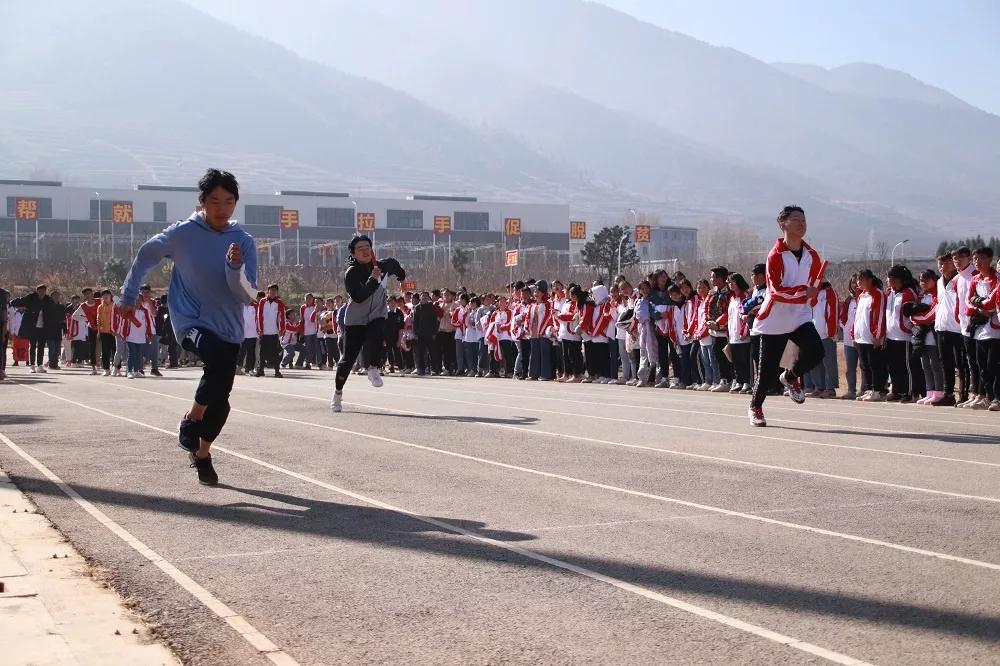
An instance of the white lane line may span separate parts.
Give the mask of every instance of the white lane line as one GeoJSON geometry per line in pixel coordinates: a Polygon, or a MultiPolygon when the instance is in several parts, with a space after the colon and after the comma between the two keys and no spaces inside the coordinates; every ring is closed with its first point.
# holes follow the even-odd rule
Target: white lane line
{"type": "MultiPolygon", "coordinates": [[[[996,418],[970,410],[959,411],[966,420],[950,420],[939,417],[921,417],[921,412],[942,415],[955,412],[952,408],[935,408],[921,409],[922,406],[891,403],[854,403],[850,401],[832,400],[822,400],[821,404],[827,404],[831,407],[826,410],[818,410],[800,406],[781,406],[788,399],[783,396],[767,396],[771,399],[766,405],[767,410],[789,411],[827,415],[833,413],[849,417],[869,417],[875,419],[885,419],[938,424],[944,423],[974,427],[980,424],[996,423],[996,418]],[[896,411],[909,411],[910,407],[915,412],[911,415],[902,416],[884,413],[889,410],[896,411]],[[839,409],[837,405],[848,408],[839,409]]],[[[705,392],[670,389],[639,389],[618,385],[611,385],[606,388],[598,388],[591,384],[574,384],[575,389],[595,398],[599,398],[614,394],[627,395],[629,399],[663,399],[655,396],[669,396],[673,399],[685,400],[691,403],[704,404],[705,392]]],[[[528,387],[521,388],[524,383],[519,381],[518,390],[530,394],[551,393],[544,389],[528,387]]],[[[731,404],[734,397],[725,393],[710,395],[709,400],[721,399],[731,404]]],[[[739,398],[744,400],[748,397],[740,394],[739,398]]],[[[441,378],[434,378],[433,382],[438,382],[441,378]]],[[[748,403],[741,401],[744,406],[748,403]]]]}
{"type": "Polygon", "coordinates": [[[217,616],[223,620],[255,649],[279,666],[297,666],[297,662],[241,616],[233,611],[211,593],[142,542],[87,500],[39,461],[0,432],[0,439],[4,444],[57,486],[84,510],[133,549],[148,560],[217,616]]]}
{"type": "MultiPolygon", "coordinates": [[[[634,418],[625,419],[584,413],[549,411],[525,407],[521,404],[515,405],[500,405],[526,411],[534,411],[601,420],[607,420],[630,424],[639,424],[724,435],[745,437],[798,444],[862,451],[908,457],[923,458],[965,464],[1000,468],[1000,463],[973,460],[844,444],[839,444],[757,434],[753,432],[737,432],[651,421],[634,418]]],[[[647,407],[615,403],[601,403],[602,407],[619,407],[627,409],[645,409],[659,411],[676,412],[701,416],[719,416],[746,419],[746,415],[738,417],[730,414],[655,407],[647,407]]],[[[464,402],[456,400],[424,394],[413,396],[417,399],[464,402]]],[[[786,420],[782,422],[834,427],[845,427],[841,425],[786,420]]],[[[593,402],[561,399],[562,398],[536,398],[537,399],[580,403],[592,406],[593,402]]],[[[475,391],[477,396],[495,395],[516,399],[516,396],[479,391],[475,391]]],[[[901,434],[923,434],[918,432],[894,431],[858,428],[880,432],[897,432],[901,434]]],[[[261,389],[237,387],[241,390],[267,392],[261,389]]],[[[392,395],[397,397],[403,394],[379,391],[385,395],[392,395]]],[[[451,389],[442,389],[447,391],[468,392],[451,389]]],[[[380,394],[373,391],[365,393],[372,395],[380,394]]],[[[493,407],[498,406],[490,402],[493,407]]]]}
{"type": "MultiPolygon", "coordinates": [[[[608,402],[605,398],[599,401],[601,407],[619,407],[632,410],[637,409],[721,417],[745,420],[747,415],[724,412],[705,411],[679,407],[665,407],[666,400],[654,405],[637,404],[633,402],[623,403],[608,402]]],[[[904,430],[882,427],[867,427],[850,424],[851,431],[864,431],[876,433],[888,433],[914,435],[927,435],[927,431],[904,430]]],[[[583,400],[560,397],[541,396],[535,395],[534,399],[590,405],[596,404],[594,398],[583,400]]],[[[787,423],[837,428],[847,427],[842,423],[833,423],[806,421],[781,418],[781,424],[787,423]]],[[[523,399],[523,394],[476,390],[476,395],[486,395],[516,399],[523,399]]],[[[435,390],[439,391],[468,393],[468,390],[441,387],[435,386],[435,390]]],[[[830,417],[831,412],[821,412],[817,410],[808,410],[814,413],[820,413],[830,417]]],[[[791,408],[783,408],[789,411],[805,411],[805,409],[791,408]]],[[[842,412],[833,412],[846,416],[855,416],[842,412]]],[[[861,433],[850,432],[841,434],[852,435],[861,433]]],[[[934,423],[948,422],[934,419],[934,423]]],[[[781,408],[769,406],[769,409],[781,408]]],[[[624,397],[617,394],[618,398],[624,397]]]]}
{"type": "MultiPolygon", "coordinates": [[[[370,439],[489,465],[496,467],[576,484],[688,507],[732,517],[745,519],[791,529],[883,547],[908,553],[1000,571],[1000,564],[982,561],[903,545],[766,517],[644,492],[531,468],[524,467],[368,433],[232,408],[232,412],[370,439]]],[[[84,408],[128,421],[138,423],[88,405],[50,394],[35,388],[24,386],[29,389],[84,408]]],[[[120,388],[157,395],[180,401],[189,400],[178,396],[119,384],[120,388]]],[[[359,405],[385,411],[425,416],[434,416],[426,413],[359,405]]],[[[313,400],[322,400],[308,396],[295,396],[313,400]]]]}
{"type": "MultiPolygon", "coordinates": [[[[505,542],[485,537],[460,526],[383,502],[235,451],[219,445],[213,445],[213,449],[296,479],[306,482],[385,510],[401,514],[424,523],[527,558],[609,585],[618,589],[769,641],[820,657],[830,662],[850,666],[872,666],[862,660],[687,602],[623,580],[505,542]]],[[[176,433],[46,392],[20,383],[22,387],[64,402],[174,437],[176,433]]],[[[222,609],[229,610],[206,591],[170,565],[171,569],[209,596],[222,609]]],[[[64,491],[83,505],[90,505],[61,481],[57,481],[64,491]]],[[[21,456],[37,463],[38,470],[51,475],[42,465],[22,451],[21,456]]],[[[364,434],[329,428],[354,435],[372,437],[364,434]]],[[[149,559],[155,563],[163,560],[150,551],[155,557],[149,559]]],[[[141,544],[122,529],[118,528],[137,544],[141,544]]],[[[250,625],[239,616],[234,616],[251,629],[250,625]]],[[[94,508],[95,512],[110,522],[104,515],[94,508]]],[[[279,662],[291,666],[295,661],[279,662]]],[[[161,394],[167,397],[182,399],[168,394],[161,394]]],[[[247,413],[239,409],[233,412],[247,413]]],[[[268,640],[258,633],[260,639],[268,640]]],[[[374,437],[383,440],[387,438],[374,437]]]]}

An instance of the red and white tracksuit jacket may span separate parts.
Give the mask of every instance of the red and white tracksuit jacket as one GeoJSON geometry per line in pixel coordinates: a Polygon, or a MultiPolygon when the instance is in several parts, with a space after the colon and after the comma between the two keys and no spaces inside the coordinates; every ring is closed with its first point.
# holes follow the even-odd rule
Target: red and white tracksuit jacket
{"type": "Polygon", "coordinates": [[[779,238],[766,259],[766,276],[767,292],[753,324],[753,333],[766,335],[787,334],[812,321],[812,308],[808,302],[807,291],[810,286],[819,282],[821,277],[822,263],[820,256],[809,244],[803,242],[801,259],[796,258],[783,240],[779,238]]]}
{"type": "Polygon", "coordinates": [[[930,306],[930,310],[926,313],[912,315],[911,320],[914,326],[930,326],[932,330],[926,336],[924,340],[925,346],[934,346],[937,344],[935,335],[933,331],[936,319],[937,311],[937,289],[935,284],[934,291],[922,294],[918,298],[918,302],[926,304],[930,306]]]}
{"type": "Polygon", "coordinates": [[[527,335],[528,339],[545,338],[549,336],[550,330],[553,320],[553,307],[551,301],[546,298],[541,302],[535,302],[530,304],[528,308],[527,323],[527,335]]]}
{"type": "Polygon", "coordinates": [[[716,323],[727,327],[729,343],[734,344],[746,343],[749,342],[750,329],[747,319],[742,313],[742,303],[746,296],[744,292],[737,293],[735,291],[731,293],[726,312],[716,323]]]}
{"type": "Polygon", "coordinates": [[[998,311],[996,307],[1000,282],[1000,275],[993,269],[987,274],[977,275],[972,278],[966,302],[966,314],[970,317],[977,313],[977,309],[971,300],[975,295],[984,298],[982,309],[988,311],[989,317],[987,323],[977,328],[974,336],[976,340],[986,341],[1000,339],[1000,318],[998,318],[998,311]]]}
{"type": "Polygon", "coordinates": [[[258,335],[280,335],[284,332],[286,323],[286,312],[287,308],[280,298],[276,298],[272,300],[265,298],[259,301],[257,305],[256,320],[258,335]]]}
{"type": "Polygon", "coordinates": [[[586,301],[581,316],[581,328],[584,340],[599,343],[607,343],[609,327],[614,325],[614,318],[611,312],[610,301],[597,304],[591,301],[586,301]]]}
{"type": "Polygon", "coordinates": [[[874,345],[880,339],[886,336],[886,294],[880,289],[874,288],[868,291],[864,291],[858,296],[854,320],[852,326],[852,337],[856,343],[874,345]]]}
{"type": "Polygon", "coordinates": [[[890,290],[886,299],[886,338],[895,341],[911,341],[913,326],[910,317],[903,314],[902,308],[905,303],[917,302],[917,294],[912,288],[906,287],[899,291],[890,290]]]}
{"type": "Polygon", "coordinates": [[[300,307],[300,321],[302,324],[302,334],[307,336],[318,334],[318,309],[315,304],[311,306],[303,303],[300,307]]]}
{"type": "Polygon", "coordinates": [[[958,333],[962,332],[959,315],[960,311],[960,303],[958,295],[958,285],[957,274],[946,283],[943,275],[937,280],[936,303],[935,332],[949,332],[958,333]]]}
{"type": "Polygon", "coordinates": [[[819,290],[817,294],[811,301],[813,316],[813,322],[821,339],[836,339],[838,320],[838,295],[832,286],[828,285],[819,290]]]}
{"type": "Polygon", "coordinates": [[[843,335],[844,345],[850,347],[855,346],[854,331],[854,323],[857,306],[857,299],[854,297],[849,297],[849,299],[840,305],[839,312],[839,322],[843,335]]]}
{"type": "Polygon", "coordinates": [[[280,344],[282,348],[297,343],[299,334],[303,331],[302,323],[295,324],[286,321],[280,339],[280,344]]]}

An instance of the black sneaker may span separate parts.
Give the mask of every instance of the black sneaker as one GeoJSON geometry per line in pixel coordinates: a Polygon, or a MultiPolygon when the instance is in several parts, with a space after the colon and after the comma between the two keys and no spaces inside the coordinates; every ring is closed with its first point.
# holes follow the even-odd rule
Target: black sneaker
{"type": "Polygon", "coordinates": [[[196,468],[198,476],[199,482],[204,485],[215,486],[218,482],[218,476],[214,469],[212,462],[211,455],[204,458],[199,458],[192,453],[190,456],[191,464],[190,466],[196,468]]]}
{"type": "Polygon", "coordinates": [[[199,449],[200,439],[200,421],[194,421],[186,418],[181,420],[178,426],[178,442],[180,447],[193,454],[199,449]]]}
{"type": "Polygon", "coordinates": [[[275,373],[274,377],[277,378],[283,378],[283,376],[280,370],[276,370],[275,373]]]}

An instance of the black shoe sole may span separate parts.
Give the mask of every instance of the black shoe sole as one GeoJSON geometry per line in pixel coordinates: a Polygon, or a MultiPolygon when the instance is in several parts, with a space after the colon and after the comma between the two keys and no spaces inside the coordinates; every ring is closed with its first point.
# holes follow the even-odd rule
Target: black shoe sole
{"type": "Polygon", "coordinates": [[[193,448],[185,444],[183,439],[184,435],[182,435],[181,430],[181,423],[178,426],[178,446],[187,452],[192,454],[197,451],[200,445],[200,436],[194,443],[193,448]]]}

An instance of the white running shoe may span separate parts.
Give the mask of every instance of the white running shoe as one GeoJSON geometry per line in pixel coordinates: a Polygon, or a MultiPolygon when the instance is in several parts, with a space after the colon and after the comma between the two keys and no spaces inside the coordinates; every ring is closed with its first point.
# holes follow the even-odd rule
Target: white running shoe
{"type": "Polygon", "coordinates": [[[970,407],[971,409],[976,410],[987,410],[990,404],[990,401],[984,397],[979,397],[970,407]]]}
{"type": "Polygon", "coordinates": [[[332,397],[331,401],[330,406],[333,412],[337,413],[342,412],[342,391],[335,391],[332,397]]]}
{"type": "Polygon", "coordinates": [[[667,388],[669,385],[669,380],[666,378],[662,378],[661,376],[661,379],[655,384],[654,388],[667,388]]]}
{"type": "Polygon", "coordinates": [[[367,372],[368,377],[373,387],[378,388],[382,387],[384,382],[378,369],[374,367],[370,367],[367,372]]]}
{"type": "Polygon", "coordinates": [[[112,376],[111,375],[111,371],[109,370],[104,370],[103,372],[103,376],[106,377],[112,376]]]}
{"type": "Polygon", "coordinates": [[[36,367],[33,365],[28,366],[30,374],[34,374],[38,371],[36,371],[36,367]]]}
{"type": "Polygon", "coordinates": [[[37,372],[40,373],[44,374],[48,372],[44,365],[39,365],[41,366],[37,366],[37,372]]]}
{"type": "Polygon", "coordinates": [[[721,380],[717,385],[709,390],[712,392],[717,392],[721,393],[725,392],[729,392],[730,388],[729,380],[721,380]]]}
{"type": "Polygon", "coordinates": [[[129,379],[135,379],[137,375],[136,374],[136,373],[129,371],[126,376],[128,380],[129,379]]]}

